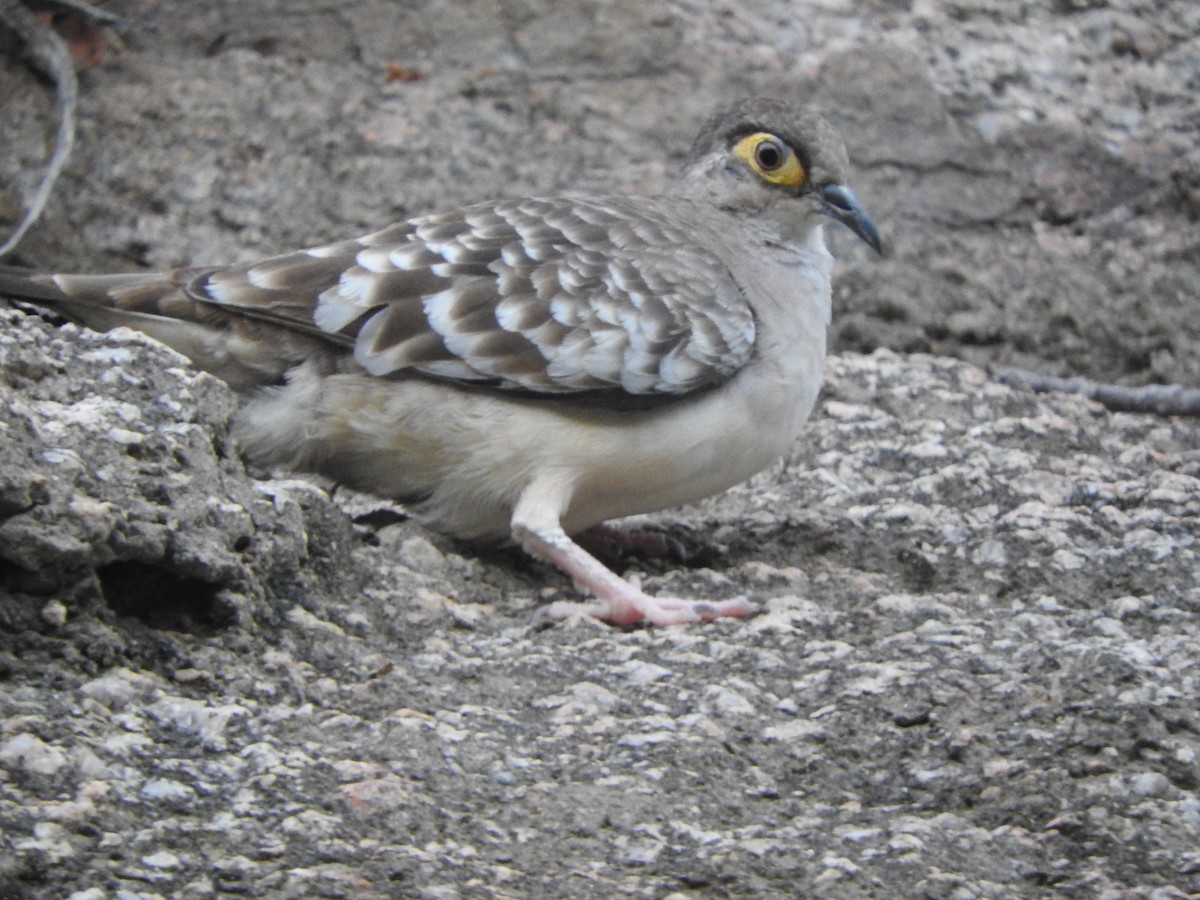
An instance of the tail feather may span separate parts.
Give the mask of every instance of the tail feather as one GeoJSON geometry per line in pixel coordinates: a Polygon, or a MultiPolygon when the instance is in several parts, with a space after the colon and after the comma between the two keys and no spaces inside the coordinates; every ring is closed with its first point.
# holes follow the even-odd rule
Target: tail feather
{"type": "Polygon", "coordinates": [[[0,297],[31,302],[53,304],[68,298],[65,292],[55,284],[51,277],[31,269],[7,265],[0,265],[0,297]]]}
{"type": "Polygon", "coordinates": [[[93,307],[147,314],[163,314],[160,304],[171,295],[181,291],[177,273],[143,273],[108,275],[71,275],[49,274],[20,267],[0,265],[0,296],[39,304],[48,304],[53,308],[72,302],[79,308],[93,307]]]}
{"type": "Polygon", "coordinates": [[[48,274],[20,267],[0,265],[0,297],[44,306],[94,330],[106,331],[123,325],[146,333],[191,359],[193,363],[242,390],[281,382],[287,370],[322,350],[316,339],[245,317],[189,296],[185,286],[205,270],[192,268],[163,273],[142,273],[107,275],[76,275],[48,274]]]}

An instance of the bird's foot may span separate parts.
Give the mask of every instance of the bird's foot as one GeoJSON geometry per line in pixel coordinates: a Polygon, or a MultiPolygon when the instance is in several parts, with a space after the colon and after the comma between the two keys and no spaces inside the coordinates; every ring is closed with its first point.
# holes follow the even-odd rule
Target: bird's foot
{"type": "Polygon", "coordinates": [[[580,602],[556,602],[539,609],[534,622],[558,621],[579,616],[589,616],[621,626],[642,623],[663,626],[712,621],[719,618],[749,616],[757,610],[757,606],[747,598],[717,601],[659,598],[648,595],[636,584],[619,577],[573,541],[559,528],[547,528],[543,533],[517,524],[512,532],[522,547],[533,556],[551,563],[572,577],[577,585],[591,593],[595,600],[580,602]]]}

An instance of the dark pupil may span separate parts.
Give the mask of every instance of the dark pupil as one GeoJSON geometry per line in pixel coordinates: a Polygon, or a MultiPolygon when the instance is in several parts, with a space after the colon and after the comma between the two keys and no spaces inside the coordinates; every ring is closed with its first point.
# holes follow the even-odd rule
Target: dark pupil
{"type": "Polygon", "coordinates": [[[763,169],[770,170],[777,168],[781,165],[783,160],[780,148],[767,140],[758,145],[756,149],[756,158],[758,163],[763,169]]]}

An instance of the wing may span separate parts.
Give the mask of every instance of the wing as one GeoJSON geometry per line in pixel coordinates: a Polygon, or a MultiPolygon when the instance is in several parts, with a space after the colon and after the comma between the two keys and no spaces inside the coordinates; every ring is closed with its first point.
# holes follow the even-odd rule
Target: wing
{"type": "Polygon", "coordinates": [[[691,239],[685,219],[649,199],[565,197],[474,205],[456,212],[413,219],[361,238],[224,269],[197,271],[184,287],[192,299],[351,346],[357,362],[379,377],[412,370],[436,377],[540,394],[616,391],[636,395],[680,395],[724,381],[750,360],[755,340],[755,319],[739,288],[720,260],[691,239]]]}

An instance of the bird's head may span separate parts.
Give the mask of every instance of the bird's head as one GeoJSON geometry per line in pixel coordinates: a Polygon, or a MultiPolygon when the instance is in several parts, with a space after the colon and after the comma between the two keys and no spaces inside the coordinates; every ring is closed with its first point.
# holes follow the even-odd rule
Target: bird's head
{"type": "Polygon", "coordinates": [[[773,219],[784,231],[808,231],[827,216],[843,224],[878,253],[883,245],[877,228],[847,184],[848,158],[843,142],[830,123],[812,108],[759,97],[742,101],[715,114],[700,131],[693,147],[683,190],[733,212],[773,219]]]}

